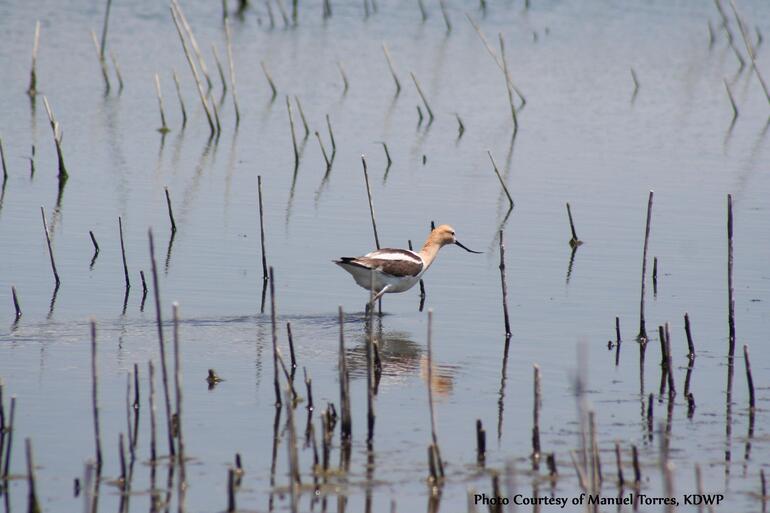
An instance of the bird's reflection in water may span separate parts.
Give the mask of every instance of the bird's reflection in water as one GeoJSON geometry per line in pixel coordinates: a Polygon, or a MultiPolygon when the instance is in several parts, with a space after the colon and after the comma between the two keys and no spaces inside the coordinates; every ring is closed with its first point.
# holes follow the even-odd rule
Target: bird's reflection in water
{"type": "MultiPolygon", "coordinates": [[[[382,372],[379,385],[380,390],[385,387],[406,383],[412,376],[419,375],[424,382],[428,380],[428,361],[426,347],[410,339],[408,333],[392,331],[374,335],[379,344],[379,352],[382,365],[382,372]]],[[[431,386],[434,394],[438,397],[447,397],[452,394],[454,383],[454,375],[457,370],[456,366],[433,363],[432,381],[431,386]]],[[[366,378],[366,336],[361,336],[356,342],[355,347],[348,349],[347,355],[350,374],[355,379],[366,378]]]]}

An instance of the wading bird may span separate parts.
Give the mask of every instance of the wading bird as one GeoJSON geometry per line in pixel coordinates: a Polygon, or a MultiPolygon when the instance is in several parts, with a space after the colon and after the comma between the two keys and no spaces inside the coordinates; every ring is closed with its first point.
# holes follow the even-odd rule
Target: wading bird
{"type": "Polygon", "coordinates": [[[421,250],[416,252],[410,250],[386,248],[375,251],[359,257],[342,257],[334,262],[351,274],[358,285],[375,293],[370,303],[371,305],[385,293],[399,293],[408,290],[418,283],[423,274],[427,271],[435,259],[440,249],[445,245],[454,244],[472,253],[482,253],[469,249],[456,240],[454,229],[448,225],[441,225],[432,230],[421,250]]]}

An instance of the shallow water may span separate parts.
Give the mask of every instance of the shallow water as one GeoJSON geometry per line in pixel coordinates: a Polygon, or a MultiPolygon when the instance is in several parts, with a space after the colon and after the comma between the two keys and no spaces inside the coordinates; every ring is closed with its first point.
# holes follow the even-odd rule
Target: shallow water
{"type": "MultiPolygon", "coordinates": [[[[0,370],[6,393],[18,396],[12,474],[24,474],[23,438],[33,438],[42,506],[48,511],[77,511],[83,498],[72,498],[73,480],[93,453],[88,317],[99,322],[100,393],[106,477],[118,476],[117,434],[125,431],[125,373],[139,363],[143,401],[130,511],[149,507],[147,360],[159,361],[152,294],[141,312],[141,269],[149,276],[148,227],[155,232],[164,318],[169,319],[171,301],[180,302],[185,436],[189,456],[187,511],[224,510],[227,468],[239,451],[246,471],[237,504],[246,510],[268,510],[274,415],[270,316],[260,313],[262,285],[256,176],[263,176],[268,261],[275,267],[281,349],[288,354],[285,323],[291,321],[298,361],[313,376],[315,430],[320,439],[319,411],[328,402],[339,404],[337,305],[343,305],[353,393],[353,455],[348,483],[327,491],[331,509],[344,494],[349,512],[364,510],[367,491],[364,292],[330,260],[369,251],[374,246],[360,159],[366,153],[381,242],[386,246],[421,245],[432,221],[452,224],[463,244],[486,253],[478,257],[448,246],[426,276],[426,309],[433,308],[437,428],[448,477],[441,499],[442,511],[462,510],[469,487],[490,493],[490,477],[475,466],[475,420],[481,418],[487,431],[489,469],[514,459],[519,493],[551,493],[544,463],[536,479],[530,473],[533,363],[543,369],[542,452],[555,452],[560,477],[554,494],[572,498],[580,492],[568,452],[579,447],[579,426],[573,387],[579,346],[587,348],[587,399],[595,411],[607,496],[615,496],[613,442],[620,442],[628,479],[632,444],[639,446],[645,492],[662,496],[658,435],[648,441],[645,396],[656,392],[654,427],[666,419],[666,402],[657,399],[660,375],[657,325],[670,321],[677,389],[670,438],[676,495],[695,491],[693,466],[702,465],[705,491],[726,494],[730,510],[759,510],[759,471],[769,448],[765,424],[770,285],[768,105],[756,76],[739,67],[722,31],[709,49],[707,21],[718,27],[718,13],[711,3],[534,2],[528,12],[517,2],[496,2],[483,17],[474,2],[447,2],[453,29],[448,36],[437,3],[424,24],[414,2],[379,2],[379,12],[364,20],[362,4],[333,4],[334,16],[323,22],[320,2],[302,3],[298,27],[285,30],[275,3],[276,28],[270,29],[263,5],[231,19],[241,115],[237,132],[229,91],[220,106],[223,134],[213,141],[166,5],[147,1],[113,4],[108,43],[120,63],[126,89],[105,93],[89,30],[101,31],[104,4],[74,1],[0,4],[0,27],[6,35],[0,54],[0,129],[10,173],[0,209],[0,290],[8,294],[0,325],[13,323],[10,285],[17,286],[24,317],[0,335],[0,370]],[[35,19],[42,21],[38,82],[62,126],[69,179],[59,195],[54,146],[41,96],[32,105],[25,94],[35,19]],[[737,350],[732,395],[726,401],[727,353],[726,194],[734,195],[737,350]],[[493,46],[502,30],[513,80],[527,98],[514,144],[504,79],[463,13],[471,13],[493,46]],[[639,278],[648,190],[655,190],[647,285],[647,329],[652,337],[640,377],[638,344],[639,278]],[[512,337],[506,366],[496,233],[504,226],[512,337]],[[312,132],[308,138],[295,116],[302,160],[295,174],[285,99],[299,95],[312,132]],[[683,313],[689,311],[698,355],[690,385],[698,407],[690,420],[683,392],[687,364],[683,313]],[[748,400],[741,345],[750,345],[758,408],[748,453],[748,400]],[[338,151],[329,175],[312,131],[318,130],[329,150],[324,115],[332,121],[338,151]],[[62,285],[55,297],[39,209],[44,205],[62,285]],[[407,72],[415,72],[436,116],[431,126],[418,125],[419,96],[407,72]],[[485,152],[489,149],[505,176],[516,206],[505,221],[506,201],[485,152]],[[126,306],[117,217],[122,216],[131,286],[126,306]],[[162,138],[153,78],[159,71],[170,132],[162,138]],[[170,68],[178,72],[190,118],[183,131],[170,68]],[[570,202],[582,245],[571,259],[565,201],[570,202]],[[614,339],[614,316],[620,316],[623,342],[618,366],[606,340],[614,339]],[[398,97],[380,46],[389,45],[403,89],[398,97]],[[171,241],[163,187],[168,185],[179,231],[171,241]],[[722,78],[730,84],[741,114],[734,125],[722,78]],[[273,102],[259,62],[266,62],[280,92],[273,102]],[[226,380],[210,391],[204,379],[212,366],[226,380]],[[659,258],[657,293],[650,280],[653,256],[659,258]],[[340,60],[351,83],[345,95],[336,62],[340,60]],[[102,248],[92,267],[91,229],[102,248]],[[380,141],[386,141],[394,162],[388,170],[380,141]],[[630,68],[639,76],[640,88],[634,96],[630,68]],[[34,177],[26,159],[36,145],[34,177]],[[458,140],[456,112],[467,130],[458,140]]],[[[383,373],[378,396],[371,510],[417,511],[428,506],[427,319],[415,290],[385,298],[381,329],[383,373]]],[[[217,101],[222,93],[209,45],[226,58],[220,3],[186,2],[185,10],[206,57],[217,101]]],[[[741,12],[764,33],[770,33],[770,11],[759,1],[740,1],[741,12]]],[[[288,482],[285,437],[277,453],[276,484],[283,492],[288,482]]],[[[25,508],[26,484],[12,480],[11,508],[25,508]]],[[[99,507],[118,508],[118,490],[104,482],[99,507]]],[[[300,450],[303,483],[311,482],[312,450],[300,450]]],[[[770,58],[761,44],[756,65],[770,74],[770,58]]],[[[298,433],[304,433],[304,403],[295,410],[298,433]]],[[[275,497],[275,509],[289,510],[288,495],[275,497]]],[[[310,510],[312,492],[304,492],[299,509],[310,510]]],[[[736,47],[746,55],[733,20],[736,47]]]]}

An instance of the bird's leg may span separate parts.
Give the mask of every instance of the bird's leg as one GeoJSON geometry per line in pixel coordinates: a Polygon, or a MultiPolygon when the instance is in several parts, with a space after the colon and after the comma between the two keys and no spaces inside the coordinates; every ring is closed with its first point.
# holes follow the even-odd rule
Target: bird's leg
{"type": "Polygon", "coordinates": [[[378,300],[391,288],[390,284],[388,284],[375,295],[374,295],[369,304],[369,307],[373,307],[373,306],[377,300],[378,300]]]}

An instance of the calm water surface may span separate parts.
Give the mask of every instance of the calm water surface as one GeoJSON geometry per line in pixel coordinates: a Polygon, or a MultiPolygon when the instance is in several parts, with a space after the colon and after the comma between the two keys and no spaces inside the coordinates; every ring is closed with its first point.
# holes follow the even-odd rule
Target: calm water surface
{"type": "MultiPolygon", "coordinates": [[[[321,1],[301,2],[298,28],[285,29],[275,2],[276,27],[271,30],[264,3],[231,20],[241,114],[238,130],[229,91],[223,99],[210,44],[226,59],[220,3],[186,1],[184,7],[208,63],[223,127],[220,138],[212,140],[166,4],[146,1],[113,3],[108,42],[125,78],[125,90],[105,92],[89,31],[101,31],[105,3],[80,0],[27,2],[1,1],[0,129],[9,170],[0,208],[0,326],[0,377],[18,402],[11,474],[24,475],[23,438],[33,438],[42,506],[47,511],[81,511],[83,498],[73,498],[73,482],[93,455],[88,318],[98,319],[100,386],[105,467],[99,507],[109,511],[119,508],[117,436],[125,430],[125,375],[139,363],[143,401],[129,510],[150,509],[147,361],[159,362],[152,296],[142,312],[140,269],[149,276],[148,227],[155,231],[164,317],[169,318],[172,300],[180,303],[186,446],[189,454],[187,512],[224,510],[228,466],[239,451],[246,471],[237,504],[247,510],[268,510],[274,420],[270,316],[259,312],[262,287],[256,176],[263,178],[268,261],[275,267],[281,349],[288,354],[285,322],[291,322],[298,360],[313,378],[315,429],[320,438],[320,410],[328,401],[339,405],[337,304],[349,312],[344,327],[352,378],[354,443],[350,474],[327,490],[330,510],[346,495],[348,511],[363,511],[368,492],[374,511],[420,511],[428,506],[427,315],[418,310],[418,290],[385,298],[379,329],[384,370],[378,393],[373,478],[367,476],[364,291],[330,261],[338,256],[363,254],[374,247],[360,157],[366,154],[381,241],[387,246],[421,245],[431,221],[452,224],[463,243],[486,254],[472,255],[448,246],[426,276],[426,308],[433,308],[437,430],[447,471],[440,510],[461,511],[469,488],[491,493],[489,474],[475,466],[475,420],[481,419],[488,433],[488,468],[515,464],[517,492],[552,494],[545,467],[531,474],[532,364],[542,367],[542,451],[555,454],[560,476],[553,494],[572,498],[580,492],[569,452],[580,447],[574,385],[579,347],[587,354],[586,398],[595,415],[607,496],[616,496],[614,442],[621,443],[626,477],[631,476],[631,444],[639,446],[644,492],[663,496],[658,437],[647,438],[646,394],[655,393],[654,430],[666,417],[666,401],[658,400],[660,349],[656,326],[670,321],[676,384],[670,443],[676,495],[695,492],[694,464],[701,464],[705,491],[727,494],[727,511],[759,511],[759,472],[770,456],[766,423],[770,354],[765,343],[770,326],[770,244],[768,104],[756,76],[739,66],[711,2],[533,2],[529,12],[518,2],[490,2],[484,17],[475,2],[447,1],[452,30],[448,35],[437,3],[429,3],[426,23],[412,1],[379,2],[379,11],[365,20],[362,3],[333,2],[333,17],[323,22],[321,1]],[[735,293],[738,353],[731,397],[727,398],[726,194],[733,193],[735,220],[735,293]],[[69,179],[61,193],[57,187],[55,151],[43,101],[25,96],[34,24],[42,24],[37,80],[62,126],[69,179]],[[658,257],[657,292],[647,274],[647,327],[652,336],[641,376],[638,345],[639,279],[648,190],[656,190],[648,266],[658,257]],[[514,143],[504,79],[465,16],[475,18],[493,46],[502,32],[513,80],[527,97],[514,143]],[[503,365],[504,342],[497,246],[497,229],[504,227],[512,331],[507,365],[503,365]],[[297,117],[301,164],[295,171],[284,95],[299,96],[312,133],[307,139],[297,117]],[[687,364],[683,317],[689,311],[698,355],[689,385],[698,407],[690,420],[683,391],[687,364]],[[741,345],[750,345],[758,410],[751,438],[741,345]],[[62,285],[55,295],[39,210],[44,205],[62,285]],[[324,116],[330,115],[338,152],[328,175],[314,131],[318,130],[330,151],[324,116]],[[408,73],[414,71],[436,116],[432,125],[418,124],[417,106],[422,104],[408,73]],[[506,220],[507,201],[488,161],[490,149],[515,199],[515,208],[506,220]],[[126,304],[117,217],[123,220],[131,289],[126,304]],[[170,133],[162,137],[153,77],[159,72],[170,133]],[[566,202],[570,201],[583,246],[570,255],[566,202]],[[184,131],[170,70],[178,72],[190,119],[184,131]],[[618,315],[624,339],[618,365],[607,346],[618,315]],[[171,245],[163,186],[169,187],[178,230],[171,245]],[[387,42],[403,89],[398,97],[382,51],[387,42]],[[14,326],[10,286],[17,286],[24,315],[14,326]],[[267,64],[280,93],[273,101],[259,61],[267,64]],[[734,125],[723,79],[729,83],[741,114],[734,125]],[[204,377],[213,367],[226,380],[210,391],[204,377]],[[92,267],[91,229],[102,249],[92,267]],[[343,65],[351,86],[345,95],[337,62],[343,65]],[[386,141],[394,163],[388,170],[380,141],[386,141]],[[28,168],[32,144],[36,147],[34,177],[28,168]],[[467,129],[458,140],[457,113],[467,129]],[[717,37],[709,48],[708,21],[717,37]],[[641,83],[635,96],[631,67],[641,83]]],[[[738,5],[750,26],[770,35],[770,9],[760,0],[742,0],[738,5]]],[[[277,453],[275,510],[289,510],[285,434],[277,453]]],[[[26,509],[26,482],[12,480],[8,505],[14,510],[26,509]]],[[[303,483],[311,482],[312,449],[299,445],[303,483]]],[[[756,64],[770,74],[770,53],[760,44],[756,64]]],[[[303,403],[294,413],[301,434],[307,414],[303,403]]],[[[305,492],[299,509],[310,511],[312,492],[305,492]]],[[[745,51],[733,19],[736,48],[745,51]]]]}

